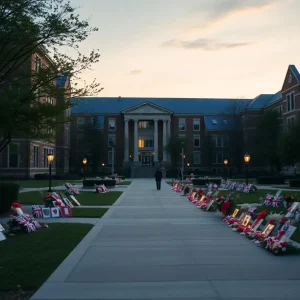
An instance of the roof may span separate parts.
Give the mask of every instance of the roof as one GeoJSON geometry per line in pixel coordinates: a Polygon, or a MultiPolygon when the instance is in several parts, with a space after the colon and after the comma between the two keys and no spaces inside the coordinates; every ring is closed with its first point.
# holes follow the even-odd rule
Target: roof
{"type": "Polygon", "coordinates": [[[232,130],[238,128],[238,121],[236,118],[228,116],[204,116],[204,120],[205,126],[207,131],[221,131],[232,130]]]}
{"type": "Polygon", "coordinates": [[[169,110],[176,114],[200,114],[205,115],[232,114],[233,107],[245,106],[253,100],[249,99],[226,99],[204,98],[154,98],[116,97],[87,97],[80,99],[73,99],[72,101],[77,104],[72,109],[72,113],[77,114],[81,113],[96,114],[117,114],[131,107],[148,102],[169,110]]]}
{"type": "Polygon", "coordinates": [[[296,78],[299,83],[300,81],[300,75],[295,65],[289,65],[289,67],[293,73],[296,78]]]}
{"type": "Polygon", "coordinates": [[[61,75],[56,78],[56,86],[59,87],[65,87],[66,82],[68,77],[68,74],[66,73],[62,75],[61,75]]]}

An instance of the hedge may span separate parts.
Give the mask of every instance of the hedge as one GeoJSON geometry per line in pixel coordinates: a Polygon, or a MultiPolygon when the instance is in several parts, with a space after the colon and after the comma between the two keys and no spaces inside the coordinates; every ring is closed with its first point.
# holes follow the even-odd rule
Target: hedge
{"type": "Polygon", "coordinates": [[[116,184],[116,180],[114,179],[86,179],[88,180],[83,180],[83,187],[94,187],[95,183],[96,185],[100,185],[104,184],[106,186],[115,186],[116,184]]]}
{"type": "Polygon", "coordinates": [[[194,185],[201,186],[205,185],[209,183],[214,183],[220,185],[221,183],[221,179],[217,178],[208,178],[206,179],[202,178],[198,178],[196,179],[192,179],[193,186],[194,185]]]}
{"type": "MultiPolygon", "coordinates": [[[[58,175],[54,174],[56,175],[52,175],[52,179],[57,180],[80,180],[82,177],[76,174],[64,174],[58,175]]],[[[34,177],[35,180],[49,180],[49,173],[38,173],[40,174],[35,174],[34,177]]]]}
{"type": "Polygon", "coordinates": [[[285,178],[281,176],[260,176],[259,178],[258,176],[256,180],[258,184],[285,184],[285,178]]]}
{"type": "Polygon", "coordinates": [[[289,182],[289,186],[292,187],[300,187],[300,179],[291,179],[289,182]]]}
{"type": "Polygon", "coordinates": [[[9,211],[12,203],[15,202],[17,202],[19,191],[19,185],[18,183],[4,182],[0,182],[0,213],[5,213],[9,211]]]}

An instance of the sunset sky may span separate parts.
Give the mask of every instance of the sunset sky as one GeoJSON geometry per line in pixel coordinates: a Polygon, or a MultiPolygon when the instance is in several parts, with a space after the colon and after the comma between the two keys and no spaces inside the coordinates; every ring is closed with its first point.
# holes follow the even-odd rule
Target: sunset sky
{"type": "Polygon", "coordinates": [[[300,0],[70,0],[74,6],[79,7],[78,12],[83,18],[89,18],[90,24],[99,28],[98,32],[94,33],[82,45],[81,52],[86,53],[94,48],[99,49],[101,54],[100,62],[91,71],[84,74],[85,80],[90,81],[94,78],[101,82],[104,89],[98,96],[125,97],[169,97],[252,98],[262,93],[274,93],[281,89],[288,65],[295,64],[300,70],[300,24],[299,20],[300,0]]]}

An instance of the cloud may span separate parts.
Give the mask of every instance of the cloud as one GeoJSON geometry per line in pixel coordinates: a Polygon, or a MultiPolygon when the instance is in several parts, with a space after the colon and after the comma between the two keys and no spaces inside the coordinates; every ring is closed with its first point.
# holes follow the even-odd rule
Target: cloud
{"type": "Polygon", "coordinates": [[[206,6],[202,6],[194,10],[198,16],[199,11],[203,17],[204,15],[204,21],[200,24],[191,28],[186,31],[191,32],[197,30],[201,30],[220,25],[234,17],[246,14],[248,18],[250,18],[250,14],[254,14],[269,10],[281,4],[293,2],[295,0],[221,0],[210,0],[206,6]]]}
{"type": "Polygon", "coordinates": [[[221,42],[216,40],[210,39],[199,38],[194,40],[188,41],[177,40],[175,39],[167,41],[162,44],[162,47],[171,47],[189,49],[200,49],[208,51],[214,51],[224,49],[229,49],[234,48],[241,47],[253,44],[254,43],[246,42],[221,42]]]}
{"type": "Polygon", "coordinates": [[[143,70],[135,69],[137,70],[132,70],[128,73],[131,75],[137,75],[143,72],[141,71],[143,70]]]}

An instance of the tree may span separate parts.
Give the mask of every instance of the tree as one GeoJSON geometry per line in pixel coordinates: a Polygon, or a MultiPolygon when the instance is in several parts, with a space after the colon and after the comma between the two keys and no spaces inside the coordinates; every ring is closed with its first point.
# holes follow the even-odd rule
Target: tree
{"type": "Polygon", "coordinates": [[[103,159],[103,131],[96,116],[90,120],[92,121],[85,125],[83,132],[83,138],[80,143],[78,147],[77,157],[80,159],[80,164],[83,158],[87,158],[89,164],[92,168],[92,172],[94,175],[97,171],[98,166],[100,166],[103,159]]]}
{"type": "Polygon", "coordinates": [[[278,146],[280,135],[280,129],[281,121],[279,113],[275,110],[269,110],[265,111],[261,119],[257,122],[256,142],[256,146],[259,150],[260,157],[264,160],[268,162],[271,168],[273,172],[275,166],[279,172],[280,166],[280,159],[278,153],[278,146]]]}
{"type": "Polygon", "coordinates": [[[288,165],[293,165],[298,162],[300,162],[300,138],[299,140],[300,132],[300,115],[298,114],[296,118],[296,121],[294,125],[289,126],[286,131],[279,140],[279,154],[283,162],[288,165]]]}
{"type": "Polygon", "coordinates": [[[88,84],[84,83],[80,88],[81,75],[83,71],[90,69],[92,65],[98,62],[100,56],[97,50],[93,50],[87,55],[80,54],[79,45],[93,32],[99,29],[90,27],[87,21],[81,20],[74,7],[66,0],[0,0],[0,88],[0,151],[1,153],[14,137],[26,137],[41,140],[53,141],[54,137],[52,130],[56,128],[58,123],[70,121],[64,117],[66,109],[72,108],[71,97],[79,97],[96,94],[101,90],[100,86],[95,80],[88,84]],[[36,53],[40,57],[45,58],[45,64],[37,59],[35,71],[31,68],[32,58],[36,53]],[[52,101],[43,102],[39,100],[46,97],[50,99],[66,99],[52,106],[52,101]],[[56,84],[64,76],[71,80],[68,86],[56,84]],[[70,56],[62,51],[72,52],[70,56]]]}
{"type": "Polygon", "coordinates": [[[204,151],[203,155],[207,164],[209,173],[211,171],[211,167],[213,162],[213,157],[216,146],[215,142],[212,137],[211,134],[206,134],[204,137],[204,151]]]}
{"type": "Polygon", "coordinates": [[[170,154],[172,163],[173,166],[177,166],[178,161],[181,156],[182,150],[182,148],[185,148],[185,140],[176,135],[170,137],[165,147],[166,152],[167,152],[170,154]]]}

